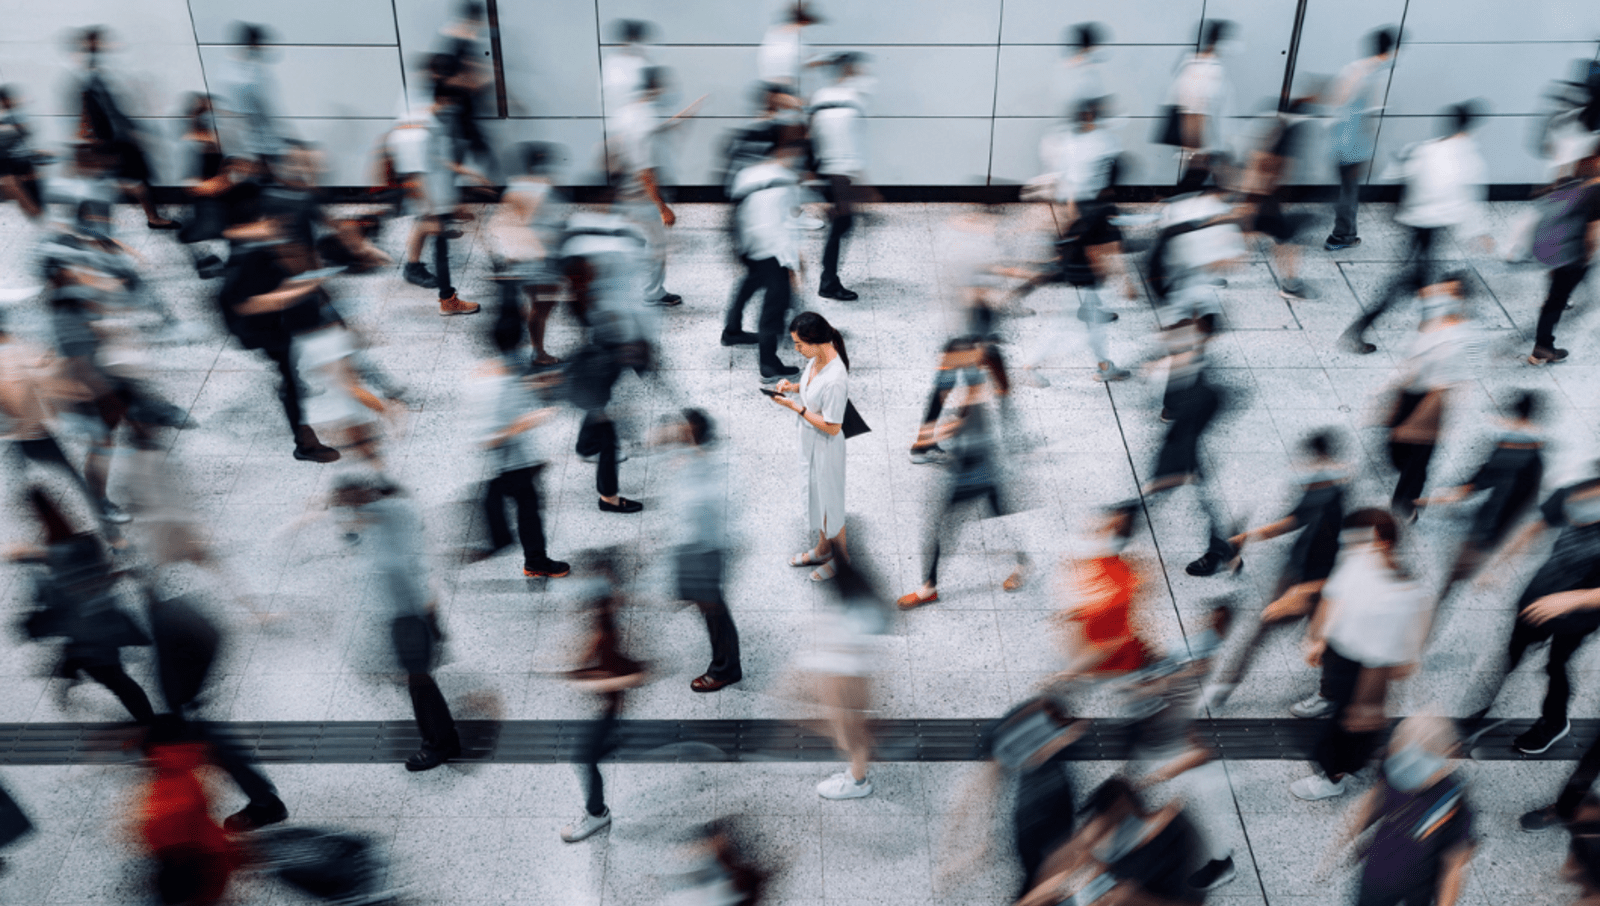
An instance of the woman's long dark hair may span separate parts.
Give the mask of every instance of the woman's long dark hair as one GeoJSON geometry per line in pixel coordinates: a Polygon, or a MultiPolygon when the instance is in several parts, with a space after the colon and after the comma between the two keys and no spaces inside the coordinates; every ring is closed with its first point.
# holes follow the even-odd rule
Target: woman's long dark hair
{"type": "Polygon", "coordinates": [[[807,310],[796,316],[789,325],[789,331],[797,336],[803,341],[810,344],[819,344],[830,343],[833,347],[848,371],[850,364],[844,341],[838,330],[833,327],[822,315],[807,310]]]}

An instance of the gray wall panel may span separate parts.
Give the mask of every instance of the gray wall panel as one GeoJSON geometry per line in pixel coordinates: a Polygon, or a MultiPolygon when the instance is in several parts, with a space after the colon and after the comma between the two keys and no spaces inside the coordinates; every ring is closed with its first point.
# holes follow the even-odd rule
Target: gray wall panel
{"type": "MultiPolygon", "coordinates": [[[[764,31],[776,18],[780,5],[772,0],[697,0],[665,6],[656,0],[597,0],[602,39],[607,43],[615,41],[611,25],[618,19],[637,19],[655,23],[657,30],[654,40],[668,44],[758,44],[764,31]]],[[[595,17],[597,2],[587,0],[591,24],[595,17]]],[[[535,8],[543,4],[526,4],[535,8]]]]}
{"type": "MultiPolygon", "coordinates": [[[[877,47],[861,48],[872,57],[867,67],[876,84],[867,104],[868,116],[990,116],[993,110],[996,48],[992,45],[987,47],[877,47]]],[[[826,52],[848,49],[840,46],[818,47],[826,52]]]]}
{"type": "MultiPolygon", "coordinates": [[[[274,72],[279,89],[283,117],[377,118],[391,120],[395,115],[401,91],[400,77],[393,48],[289,46],[278,48],[279,57],[274,72]]],[[[217,46],[201,47],[201,53],[208,71],[219,72],[231,62],[232,48],[217,46]]]]}
{"type": "Polygon", "coordinates": [[[599,185],[605,183],[600,165],[603,130],[602,120],[596,118],[583,119],[514,119],[487,121],[483,124],[491,140],[499,148],[508,150],[517,143],[527,141],[549,142],[560,146],[561,153],[557,159],[557,182],[566,185],[599,185]]]}
{"type": "Polygon", "coordinates": [[[1319,74],[1331,77],[1349,62],[1367,54],[1365,36],[1374,29],[1385,26],[1399,26],[1405,11],[1406,0],[1309,0],[1296,67],[1297,76],[1304,74],[1319,74]]]}
{"type": "Polygon", "coordinates": [[[1552,79],[1566,76],[1570,59],[1587,56],[1592,45],[1575,43],[1553,44],[1411,44],[1398,54],[1386,112],[1398,115],[1429,115],[1464,99],[1481,98],[1487,101],[1490,114],[1532,114],[1540,111],[1539,97],[1552,79]]]}
{"type": "Polygon", "coordinates": [[[1494,0],[1466,3],[1461,0],[1410,0],[1405,24],[1409,40],[1421,42],[1551,41],[1588,40],[1600,39],[1600,5],[1590,0],[1536,0],[1532,2],[1498,2],[1494,0]]]}
{"type": "MultiPolygon", "coordinates": [[[[699,112],[704,115],[742,117],[752,115],[754,108],[752,97],[756,71],[756,48],[747,46],[664,46],[652,48],[650,54],[653,61],[671,70],[670,103],[685,105],[704,94],[709,95],[699,112]]],[[[606,109],[614,112],[621,102],[617,98],[605,97],[606,109]]]]}
{"type": "Polygon", "coordinates": [[[500,3],[499,14],[502,36],[502,52],[509,116],[600,116],[599,61],[593,3],[589,0],[545,0],[539,3],[500,3]]]}
{"type": "Polygon", "coordinates": [[[913,3],[879,2],[826,3],[821,9],[826,22],[808,29],[807,40],[814,43],[903,44],[994,44],[1000,34],[1001,0],[917,0],[913,3]]]}
{"type": "Polygon", "coordinates": [[[867,120],[867,181],[874,184],[896,185],[985,185],[989,159],[991,122],[989,118],[956,119],[948,118],[906,118],[867,120]]]}
{"type": "Polygon", "coordinates": [[[296,44],[344,44],[395,45],[397,38],[390,0],[275,0],[268,4],[257,0],[189,0],[195,34],[201,44],[228,44],[236,42],[235,23],[242,21],[268,26],[271,43],[296,44]]]}
{"type": "MultiPolygon", "coordinates": [[[[1110,46],[1103,51],[1103,72],[1108,88],[1115,98],[1113,114],[1151,116],[1165,100],[1179,61],[1188,50],[1174,45],[1110,46]]],[[[1056,70],[1062,59],[1059,48],[1043,46],[1001,46],[1000,51],[999,82],[996,109],[997,116],[1052,116],[1057,114],[1052,86],[1056,70]]]]}
{"type": "MultiPolygon", "coordinates": [[[[994,185],[1025,183],[1045,172],[1039,153],[1040,141],[1057,123],[1050,118],[996,118],[995,123],[992,172],[994,185]]],[[[1130,170],[1123,179],[1134,184],[1170,185],[1176,182],[1178,173],[1176,159],[1171,148],[1151,144],[1149,138],[1156,122],[1154,118],[1130,118],[1116,127],[1130,170]]]]}
{"type": "Polygon", "coordinates": [[[312,142],[323,152],[325,170],[322,180],[325,185],[361,186],[374,184],[375,153],[392,125],[388,120],[291,119],[285,122],[286,129],[301,139],[312,142]]]}
{"type": "Polygon", "coordinates": [[[1114,43],[1147,43],[1194,44],[1198,38],[1198,28],[1203,6],[1202,0],[1119,0],[1115,3],[1098,4],[1093,8],[1086,5],[1064,3],[1059,0],[1005,0],[1002,42],[1008,44],[1033,43],[1059,44],[1066,26],[1083,21],[1096,21],[1110,28],[1109,40],[1114,43]]]}

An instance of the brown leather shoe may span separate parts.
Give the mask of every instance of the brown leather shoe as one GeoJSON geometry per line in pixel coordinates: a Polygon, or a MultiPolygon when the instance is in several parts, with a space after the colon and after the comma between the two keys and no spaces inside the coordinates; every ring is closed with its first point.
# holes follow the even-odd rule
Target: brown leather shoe
{"type": "Polygon", "coordinates": [[[476,313],[480,311],[481,305],[464,301],[459,299],[458,295],[453,293],[450,297],[439,301],[441,316],[476,313]]]}
{"type": "Polygon", "coordinates": [[[910,610],[924,605],[936,602],[939,598],[936,590],[924,598],[918,590],[902,596],[897,600],[897,607],[902,610],[910,610]]]}
{"type": "Polygon", "coordinates": [[[710,674],[704,674],[691,681],[690,686],[692,691],[699,693],[709,693],[714,692],[739,681],[737,680],[725,680],[713,678],[710,674]]]}

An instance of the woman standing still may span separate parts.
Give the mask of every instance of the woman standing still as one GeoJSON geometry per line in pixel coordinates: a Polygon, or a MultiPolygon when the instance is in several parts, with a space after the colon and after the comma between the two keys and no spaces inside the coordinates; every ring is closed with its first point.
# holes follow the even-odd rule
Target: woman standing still
{"type": "Polygon", "coordinates": [[[799,414],[801,453],[808,466],[809,512],[810,529],[819,536],[816,546],[789,559],[792,567],[816,566],[809,577],[814,581],[826,581],[835,575],[834,555],[848,560],[845,527],[845,438],[842,429],[848,398],[848,358],[842,336],[820,314],[805,311],[794,318],[789,328],[796,350],[808,360],[799,383],[786,380],[778,382],[774,402],[799,414]],[[797,393],[797,399],[784,394],[797,393]]]}

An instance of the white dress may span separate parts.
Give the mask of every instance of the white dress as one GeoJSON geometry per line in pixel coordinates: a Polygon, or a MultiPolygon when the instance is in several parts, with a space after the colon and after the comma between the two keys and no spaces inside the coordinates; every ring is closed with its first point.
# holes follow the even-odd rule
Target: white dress
{"type": "MultiPolygon", "coordinates": [[[[797,416],[801,454],[808,467],[809,515],[811,532],[821,531],[829,538],[835,537],[845,525],[845,485],[846,439],[842,432],[830,436],[797,416]]],[[[809,361],[800,381],[799,400],[806,410],[819,413],[824,421],[831,424],[842,424],[848,397],[848,372],[842,360],[837,357],[818,372],[815,358],[809,361]]]]}

